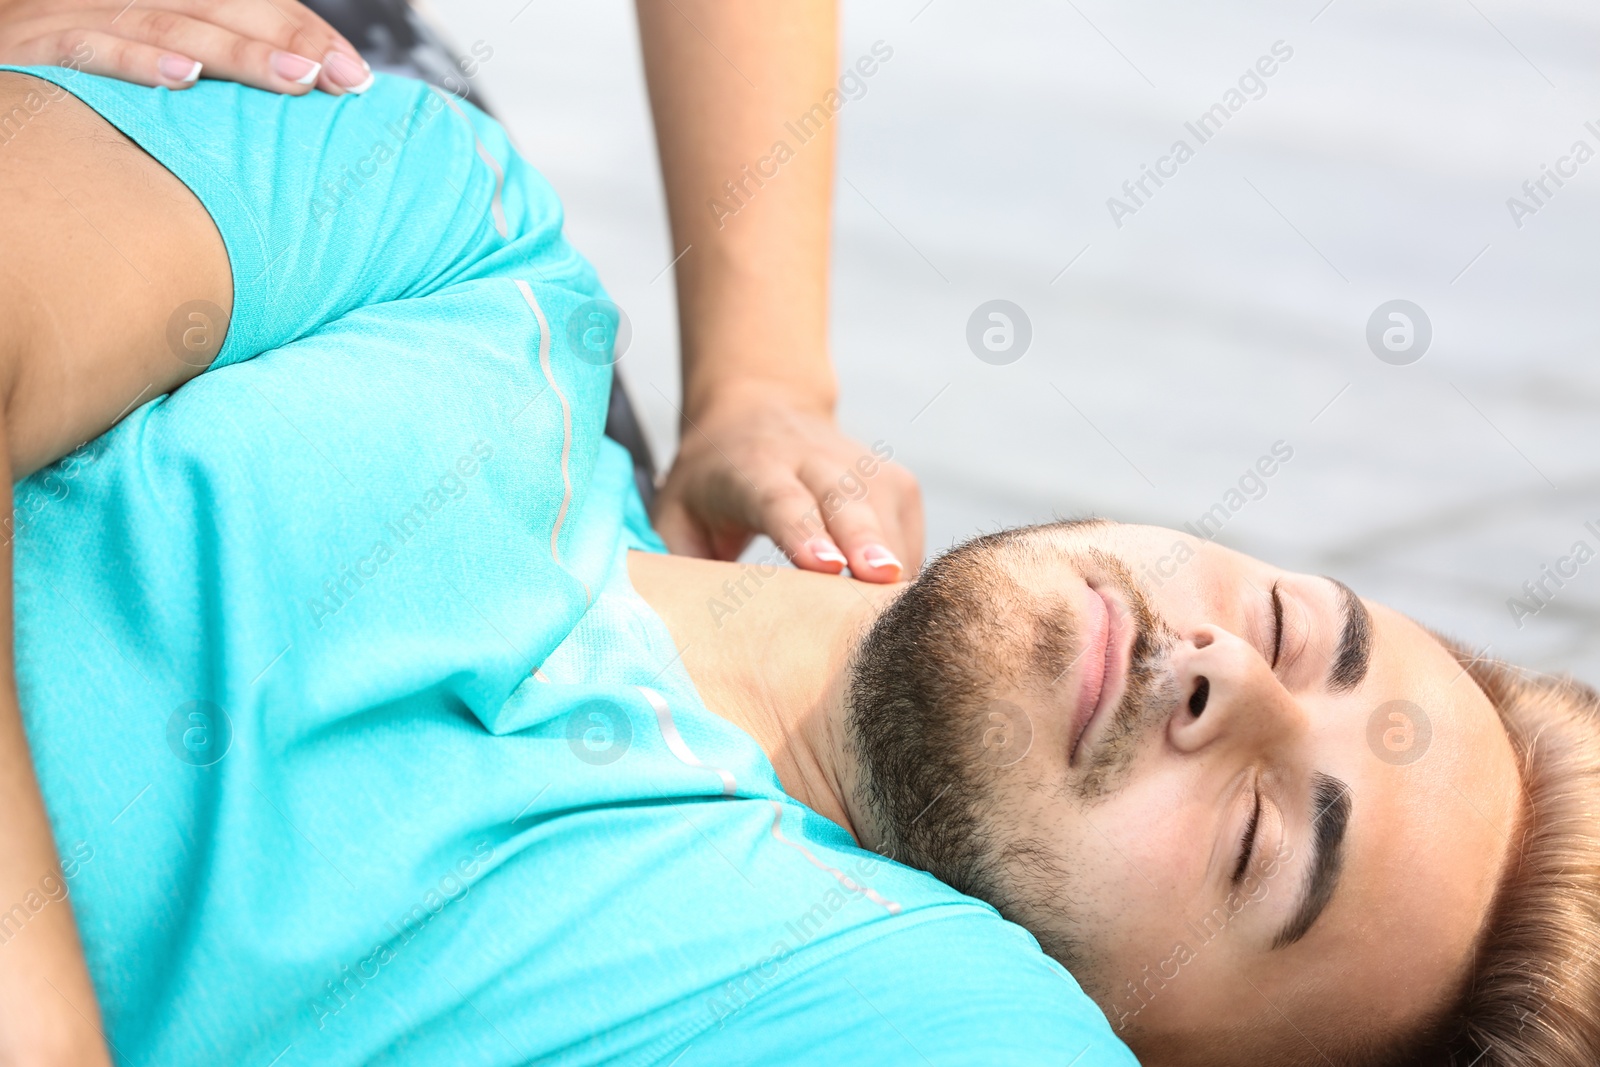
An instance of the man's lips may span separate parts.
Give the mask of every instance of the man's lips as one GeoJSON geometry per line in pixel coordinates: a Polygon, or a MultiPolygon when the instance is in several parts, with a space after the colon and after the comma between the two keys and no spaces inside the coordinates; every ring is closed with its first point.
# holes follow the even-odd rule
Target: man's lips
{"type": "Polygon", "coordinates": [[[1069,765],[1076,765],[1083,741],[1091,726],[1098,720],[1103,709],[1120,697],[1120,682],[1126,670],[1122,625],[1116,604],[1092,586],[1088,586],[1083,615],[1084,644],[1076,665],[1079,682],[1077,702],[1073,717],[1072,745],[1069,754],[1069,765]]]}

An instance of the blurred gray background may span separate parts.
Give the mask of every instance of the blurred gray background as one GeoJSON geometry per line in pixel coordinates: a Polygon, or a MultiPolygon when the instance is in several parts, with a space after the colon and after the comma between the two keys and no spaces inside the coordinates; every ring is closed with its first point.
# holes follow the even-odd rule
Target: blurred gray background
{"type": "MultiPolygon", "coordinates": [[[[1581,540],[1600,551],[1600,436],[1599,157],[1533,203],[1522,190],[1583,142],[1600,151],[1600,19],[1595,5],[1524,0],[1308,0],[1286,4],[845,0],[841,59],[851,63],[881,39],[894,54],[840,112],[832,335],[847,432],[888,443],[924,485],[931,550],[1002,525],[1093,513],[1176,526],[1198,518],[1280,439],[1294,455],[1222,528],[1218,541],[1295,569],[1341,576],[1357,589],[1496,654],[1600,683],[1600,558],[1581,567],[1533,616],[1516,620],[1507,602],[1581,540]],[[1280,40],[1293,56],[1119,228],[1106,204],[1180,138],[1198,144],[1186,128],[1280,40]],[[1031,346],[1009,365],[983,363],[967,345],[968,318],[989,299],[1011,300],[1031,322],[1031,346]],[[1431,322],[1431,345],[1409,366],[1381,362],[1367,344],[1368,318],[1394,298],[1415,302],[1431,322]],[[1537,211],[1515,220],[1506,200],[1515,195],[1537,211]]],[[[473,0],[436,4],[433,13],[463,49],[480,40],[494,49],[475,82],[566,201],[570,238],[593,262],[635,329],[621,368],[662,464],[675,447],[677,380],[670,249],[631,5],[625,0],[473,0]]]]}

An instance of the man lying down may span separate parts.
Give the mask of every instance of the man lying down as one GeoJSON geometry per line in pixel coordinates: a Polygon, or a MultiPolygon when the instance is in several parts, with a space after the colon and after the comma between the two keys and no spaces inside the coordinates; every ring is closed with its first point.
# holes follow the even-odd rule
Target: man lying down
{"type": "MultiPolygon", "coordinates": [[[[282,98],[219,82],[175,94],[45,69],[0,76],[4,107],[32,99],[0,169],[7,219],[17,368],[7,413],[15,485],[16,674],[33,756],[64,866],[28,898],[54,908],[69,889],[110,1043],[124,1064],[1119,1064],[1336,1064],[1591,1065],[1600,1053],[1596,696],[1471,655],[1329,579],[1292,573],[1171,531],[1088,521],[1009,531],[957,546],[903,587],[668,557],[647,524],[623,449],[601,436],[610,371],[583,343],[599,283],[562,238],[555,196],[481,113],[412,82],[382,77],[366,96],[282,98]]],[[[3,917],[7,941],[28,937],[32,902],[3,917]]]]}

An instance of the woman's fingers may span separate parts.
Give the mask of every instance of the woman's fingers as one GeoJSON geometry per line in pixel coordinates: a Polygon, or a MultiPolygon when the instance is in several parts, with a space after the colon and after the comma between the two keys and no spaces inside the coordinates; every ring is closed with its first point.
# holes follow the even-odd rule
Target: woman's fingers
{"type": "Polygon", "coordinates": [[[71,28],[9,46],[1,59],[19,65],[42,65],[61,66],[153,87],[163,86],[175,90],[188,88],[200,75],[204,65],[194,57],[114,35],[71,28]]]}
{"type": "Polygon", "coordinates": [[[336,95],[343,92],[363,93],[374,81],[370,68],[353,45],[322,18],[296,0],[156,0],[243,36],[268,42],[276,49],[311,58],[323,64],[317,87],[336,95]]]}
{"type": "Polygon", "coordinates": [[[850,560],[828,533],[821,506],[812,489],[790,469],[775,465],[765,474],[756,474],[760,486],[753,494],[754,514],[749,517],[751,527],[767,534],[784,554],[799,568],[834,574],[841,573],[850,560]]]}
{"type": "Polygon", "coordinates": [[[824,463],[808,463],[800,473],[831,538],[848,561],[852,576],[864,581],[884,583],[898,581],[910,574],[903,556],[906,552],[905,539],[901,533],[897,502],[884,490],[883,477],[889,468],[881,465],[870,481],[847,463],[838,467],[824,463]]]}
{"type": "Polygon", "coordinates": [[[119,32],[131,38],[197,58],[205,64],[206,76],[296,96],[319,86],[332,93],[365,91],[372,77],[354,51],[323,22],[306,12],[304,20],[292,20],[275,4],[253,3],[243,9],[225,2],[206,9],[203,14],[164,9],[130,8],[118,21],[119,32]]]}
{"type": "Polygon", "coordinates": [[[156,0],[111,9],[100,3],[57,2],[14,9],[9,21],[0,27],[0,62],[61,65],[148,85],[182,88],[194,83],[197,62],[207,77],[233,81],[270,91],[299,95],[318,87],[330,93],[362,92],[372,84],[372,74],[356,50],[324,21],[295,0],[156,0]]]}
{"type": "Polygon", "coordinates": [[[320,60],[278,47],[267,41],[241,35],[211,22],[170,11],[143,11],[133,7],[118,22],[119,32],[127,38],[179,55],[196,57],[204,66],[206,76],[291,95],[300,95],[312,91],[324,67],[320,60]]]}
{"type": "Polygon", "coordinates": [[[756,532],[765,533],[797,567],[834,574],[841,573],[849,561],[828,535],[815,497],[792,471],[779,464],[751,465],[747,472],[730,469],[720,453],[710,452],[712,459],[692,448],[680,454],[669,477],[658,492],[652,509],[652,523],[672,553],[711,559],[732,560],[738,557],[756,532]]]}
{"type": "Polygon", "coordinates": [[[870,450],[842,433],[830,417],[786,405],[782,396],[710,409],[692,424],[697,435],[685,438],[655,501],[656,524],[672,549],[733,560],[755,534],[766,534],[798,568],[838,575],[847,567],[858,580],[886,583],[912,577],[920,566],[922,551],[922,505],[916,480],[907,470],[889,461],[892,451],[879,442],[870,450]]]}

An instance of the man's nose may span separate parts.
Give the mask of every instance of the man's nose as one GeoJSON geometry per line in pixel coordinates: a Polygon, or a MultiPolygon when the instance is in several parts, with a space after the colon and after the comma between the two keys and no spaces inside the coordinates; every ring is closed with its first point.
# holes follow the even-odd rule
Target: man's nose
{"type": "Polygon", "coordinates": [[[1304,730],[1306,723],[1303,709],[1279,682],[1266,660],[1251,644],[1219,626],[1199,626],[1177,643],[1171,659],[1180,695],[1169,722],[1169,736],[1173,745],[1183,752],[1196,752],[1206,747],[1221,744],[1261,747],[1287,742],[1304,730]]]}

